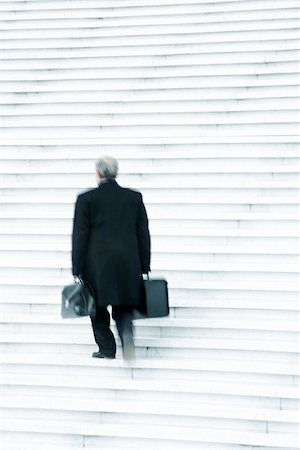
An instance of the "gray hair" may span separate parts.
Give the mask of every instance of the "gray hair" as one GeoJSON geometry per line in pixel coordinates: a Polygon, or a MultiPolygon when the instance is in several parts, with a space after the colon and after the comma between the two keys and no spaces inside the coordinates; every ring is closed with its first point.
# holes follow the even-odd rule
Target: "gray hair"
{"type": "Polygon", "coordinates": [[[114,179],[115,179],[118,173],[118,161],[114,158],[110,156],[102,156],[96,163],[96,168],[101,178],[114,179]]]}

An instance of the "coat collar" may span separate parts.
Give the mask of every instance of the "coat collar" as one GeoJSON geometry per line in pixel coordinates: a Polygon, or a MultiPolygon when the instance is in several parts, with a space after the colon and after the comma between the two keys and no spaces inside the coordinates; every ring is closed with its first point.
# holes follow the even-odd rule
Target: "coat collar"
{"type": "Polygon", "coordinates": [[[98,187],[102,187],[104,185],[108,184],[113,185],[117,185],[117,183],[115,179],[113,179],[103,178],[98,185],[98,187]]]}

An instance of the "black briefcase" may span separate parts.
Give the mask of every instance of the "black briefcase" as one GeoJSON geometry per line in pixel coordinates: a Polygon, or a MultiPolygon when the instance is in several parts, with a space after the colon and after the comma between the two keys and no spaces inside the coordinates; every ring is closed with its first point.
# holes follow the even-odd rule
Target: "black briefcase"
{"type": "Polygon", "coordinates": [[[133,319],[146,318],[151,318],[164,317],[169,315],[168,285],[167,281],[164,279],[150,279],[148,276],[148,279],[143,280],[144,287],[143,292],[143,305],[139,308],[134,311],[133,319]]]}
{"type": "Polygon", "coordinates": [[[62,291],[61,318],[66,319],[88,316],[94,317],[96,314],[96,306],[93,294],[91,288],[81,278],[78,282],[64,287],[62,291]]]}

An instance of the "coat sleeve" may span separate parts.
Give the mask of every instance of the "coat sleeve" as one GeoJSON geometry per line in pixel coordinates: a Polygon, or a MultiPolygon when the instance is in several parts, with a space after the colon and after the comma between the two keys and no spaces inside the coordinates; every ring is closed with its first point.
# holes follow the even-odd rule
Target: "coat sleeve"
{"type": "Polygon", "coordinates": [[[73,275],[80,275],[83,273],[87,251],[89,236],[90,227],[89,214],[88,204],[82,196],[83,195],[79,195],[76,202],[74,218],[73,224],[72,245],[72,271],[73,275]]]}
{"type": "Polygon", "coordinates": [[[137,225],[137,234],[139,251],[141,266],[142,273],[147,273],[151,270],[150,268],[151,248],[150,235],[148,225],[148,219],[146,210],[143,202],[142,195],[140,197],[138,216],[137,225]]]}

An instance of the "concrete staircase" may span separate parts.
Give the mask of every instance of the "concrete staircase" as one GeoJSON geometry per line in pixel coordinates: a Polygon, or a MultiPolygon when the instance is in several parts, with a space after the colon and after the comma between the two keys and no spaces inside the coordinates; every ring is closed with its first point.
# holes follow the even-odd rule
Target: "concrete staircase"
{"type": "Polygon", "coordinates": [[[107,450],[298,450],[299,393],[298,382],[298,210],[298,155],[297,94],[299,4],[293,0],[64,0],[0,1],[1,136],[0,143],[0,341],[1,353],[0,450],[78,450],[84,448],[107,450]],[[126,365],[120,356],[114,361],[95,361],[90,356],[95,347],[88,319],[65,321],[60,320],[60,293],[63,285],[70,282],[70,237],[75,198],[79,192],[94,186],[94,160],[102,154],[113,154],[120,160],[120,184],[141,190],[147,207],[153,241],[153,276],[163,275],[169,280],[171,313],[169,318],[136,322],[137,362],[126,365]]]}

